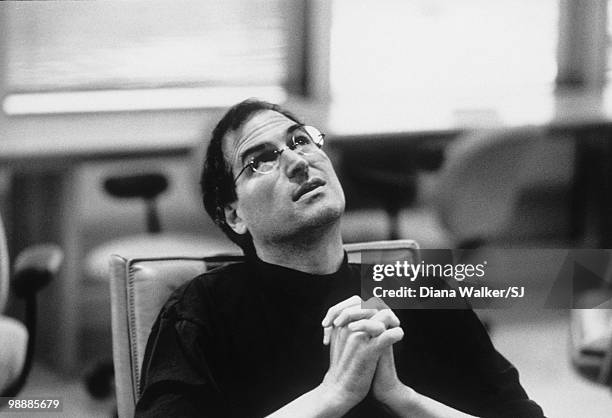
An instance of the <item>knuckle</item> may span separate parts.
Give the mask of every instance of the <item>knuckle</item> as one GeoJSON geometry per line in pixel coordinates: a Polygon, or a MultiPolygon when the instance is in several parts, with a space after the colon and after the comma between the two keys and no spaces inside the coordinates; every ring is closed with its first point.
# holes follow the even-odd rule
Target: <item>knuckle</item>
{"type": "Polygon", "coordinates": [[[361,297],[358,296],[358,295],[354,295],[347,300],[349,300],[351,304],[360,304],[362,301],[361,297]]]}
{"type": "Polygon", "coordinates": [[[354,323],[356,327],[362,328],[367,327],[371,327],[371,321],[366,319],[360,319],[354,323]]]}
{"type": "Polygon", "coordinates": [[[357,343],[366,341],[369,337],[368,337],[367,333],[366,333],[362,331],[355,331],[357,332],[353,332],[349,335],[348,340],[351,342],[357,343]]]}
{"type": "Polygon", "coordinates": [[[360,316],[361,309],[357,306],[352,306],[352,307],[345,309],[339,317],[342,317],[343,319],[347,319],[351,320],[356,318],[360,316]]]}
{"type": "Polygon", "coordinates": [[[386,329],[386,328],[383,324],[377,323],[373,328],[373,332],[377,335],[379,335],[383,333],[386,329]]]}
{"type": "Polygon", "coordinates": [[[354,314],[354,313],[359,311],[360,310],[358,306],[351,306],[349,307],[342,312],[346,314],[347,315],[354,314]]]}

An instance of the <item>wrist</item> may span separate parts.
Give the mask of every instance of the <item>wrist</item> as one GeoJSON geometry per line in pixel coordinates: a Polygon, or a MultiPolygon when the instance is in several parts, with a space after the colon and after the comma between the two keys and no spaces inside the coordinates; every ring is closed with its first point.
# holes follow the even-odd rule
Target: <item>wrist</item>
{"type": "Polygon", "coordinates": [[[319,418],[342,418],[353,406],[344,398],[327,383],[323,383],[307,392],[268,416],[270,418],[293,418],[297,417],[304,418],[310,418],[314,417],[319,418]]]}
{"type": "Polygon", "coordinates": [[[320,385],[315,388],[316,398],[318,400],[325,410],[334,412],[333,416],[342,416],[361,401],[358,397],[351,394],[336,385],[329,383],[324,380],[320,385]]]}
{"type": "Polygon", "coordinates": [[[381,403],[394,412],[404,411],[408,409],[411,409],[418,404],[418,400],[419,394],[411,388],[398,381],[398,384],[391,388],[390,388],[383,393],[375,394],[375,398],[381,403]]]}

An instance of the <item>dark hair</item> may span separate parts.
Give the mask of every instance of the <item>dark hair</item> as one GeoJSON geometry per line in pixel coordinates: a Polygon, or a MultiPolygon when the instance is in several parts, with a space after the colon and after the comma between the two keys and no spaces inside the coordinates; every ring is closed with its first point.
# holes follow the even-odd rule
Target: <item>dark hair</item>
{"type": "Polygon", "coordinates": [[[280,113],[296,123],[301,123],[294,115],[277,105],[256,99],[247,99],[230,108],[214,128],[204,161],[200,184],[203,202],[206,211],[213,220],[231,240],[240,246],[246,254],[254,253],[252,238],[249,232],[241,235],[233,231],[226,221],[224,207],[237,199],[234,184],[234,178],[231,167],[228,163],[223,152],[223,141],[227,134],[240,128],[251,117],[260,111],[270,110],[280,113]]]}

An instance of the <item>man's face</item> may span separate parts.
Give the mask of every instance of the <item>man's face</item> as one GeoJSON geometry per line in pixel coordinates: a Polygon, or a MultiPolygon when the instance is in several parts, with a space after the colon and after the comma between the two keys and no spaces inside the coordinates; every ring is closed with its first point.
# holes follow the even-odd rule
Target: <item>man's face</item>
{"type": "MultiPolygon", "coordinates": [[[[323,151],[317,148],[315,152],[307,155],[301,155],[290,149],[286,149],[279,157],[278,166],[268,174],[261,174],[247,168],[236,181],[236,190],[237,200],[226,208],[226,218],[230,226],[238,233],[250,232],[255,242],[273,242],[297,239],[306,232],[315,231],[320,227],[337,223],[344,210],[345,201],[343,191],[329,158],[323,151]]],[[[225,135],[223,146],[224,154],[233,171],[234,178],[251,159],[263,150],[281,149],[287,146],[296,123],[278,112],[267,110],[254,113],[238,130],[225,135]]]]}

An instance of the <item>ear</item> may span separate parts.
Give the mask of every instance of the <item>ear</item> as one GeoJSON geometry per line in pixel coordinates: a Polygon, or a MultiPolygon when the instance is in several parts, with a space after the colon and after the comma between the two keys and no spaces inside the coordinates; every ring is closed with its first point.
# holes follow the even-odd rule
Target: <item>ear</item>
{"type": "Polygon", "coordinates": [[[245,222],[243,218],[239,215],[236,202],[228,204],[224,207],[224,211],[226,222],[234,232],[241,235],[247,233],[247,227],[245,222]]]}

